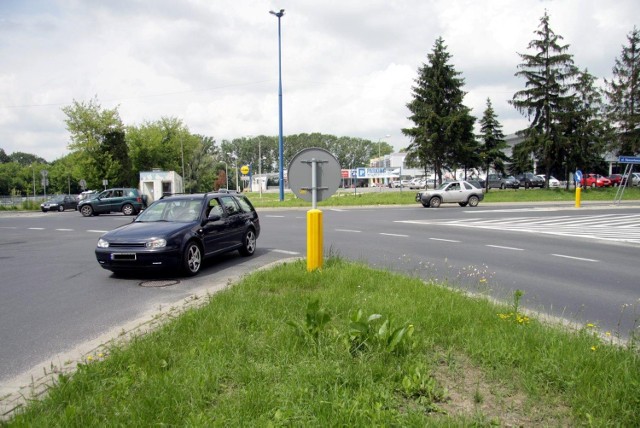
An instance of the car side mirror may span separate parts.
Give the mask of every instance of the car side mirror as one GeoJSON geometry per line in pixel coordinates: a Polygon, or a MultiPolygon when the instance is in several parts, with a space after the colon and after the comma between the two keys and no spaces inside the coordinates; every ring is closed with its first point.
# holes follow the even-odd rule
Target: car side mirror
{"type": "Polygon", "coordinates": [[[213,222],[217,221],[221,219],[221,217],[219,213],[212,213],[208,216],[207,221],[209,222],[213,222]]]}

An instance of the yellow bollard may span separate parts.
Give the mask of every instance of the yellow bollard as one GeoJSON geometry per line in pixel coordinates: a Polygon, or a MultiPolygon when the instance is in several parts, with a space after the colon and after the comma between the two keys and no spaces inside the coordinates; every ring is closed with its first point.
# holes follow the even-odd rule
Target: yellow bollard
{"type": "Polygon", "coordinates": [[[581,198],[581,188],[578,184],[576,187],[575,208],[580,208],[581,198]]]}
{"type": "Polygon", "coordinates": [[[307,212],[307,271],[310,272],[317,269],[322,268],[323,258],[323,226],[322,224],[323,212],[317,209],[312,209],[307,212]]]}

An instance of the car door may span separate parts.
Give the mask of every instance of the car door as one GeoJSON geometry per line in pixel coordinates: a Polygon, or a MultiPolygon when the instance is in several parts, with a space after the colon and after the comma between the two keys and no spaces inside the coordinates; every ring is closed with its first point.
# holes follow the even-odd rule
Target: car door
{"type": "Polygon", "coordinates": [[[218,198],[213,198],[208,201],[208,206],[205,213],[206,222],[202,228],[205,255],[209,255],[226,250],[229,246],[228,242],[229,240],[228,235],[230,232],[228,225],[229,220],[218,198]]]}
{"type": "Polygon", "coordinates": [[[244,214],[234,197],[230,196],[221,196],[220,200],[228,219],[227,228],[228,226],[228,238],[224,242],[230,246],[241,245],[242,243],[244,228],[244,214]]]}
{"type": "Polygon", "coordinates": [[[443,193],[443,202],[460,202],[461,200],[462,189],[459,182],[452,182],[448,186],[443,193]]]}

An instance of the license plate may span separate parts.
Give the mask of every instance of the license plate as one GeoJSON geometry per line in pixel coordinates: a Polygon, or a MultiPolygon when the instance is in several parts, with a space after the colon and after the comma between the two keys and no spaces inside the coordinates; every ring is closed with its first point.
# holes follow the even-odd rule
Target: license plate
{"type": "Polygon", "coordinates": [[[111,260],[126,261],[135,261],[136,259],[136,253],[112,253],[111,256],[111,260]]]}

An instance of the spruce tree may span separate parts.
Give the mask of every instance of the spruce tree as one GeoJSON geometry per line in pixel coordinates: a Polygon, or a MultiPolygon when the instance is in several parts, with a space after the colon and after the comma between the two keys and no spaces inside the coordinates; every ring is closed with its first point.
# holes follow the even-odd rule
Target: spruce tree
{"type": "Polygon", "coordinates": [[[430,167],[434,169],[438,182],[442,183],[442,168],[465,161],[463,147],[473,141],[473,124],[475,119],[470,115],[470,109],[462,104],[465,93],[462,89],[464,80],[449,62],[451,56],[447,51],[444,41],[441,37],[436,40],[432,53],[428,54],[428,64],[423,64],[418,71],[418,76],[412,89],[413,99],[407,106],[411,113],[410,119],[416,126],[402,130],[403,134],[409,136],[412,141],[408,148],[408,156],[416,160],[425,171],[430,167]]]}
{"type": "Polygon", "coordinates": [[[535,51],[530,54],[518,54],[523,61],[515,75],[526,80],[525,89],[515,93],[510,103],[530,120],[529,127],[517,133],[525,137],[524,141],[513,151],[519,153],[518,158],[521,162],[526,158],[523,153],[528,149],[543,165],[545,175],[549,176],[554,163],[561,157],[561,147],[566,142],[562,127],[563,115],[573,103],[572,83],[578,72],[568,51],[569,45],[558,44],[564,38],[555,34],[549,24],[549,16],[546,11],[535,33],[538,38],[529,42],[528,49],[535,51]]]}
{"type": "Polygon", "coordinates": [[[617,137],[612,149],[620,155],[634,155],[640,153],[640,31],[634,27],[633,31],[627,36],[628,46],[623,46],[620,58],[616,58],[613,70],[613,77],[611,81],[605,80],[607,88],[606,93],[608,100],[608,117],[615,127],[617,137]]]}
{"type": "MultiPolygon", "coordinates": [[[[491,167],[497,172],[504,173],[505,164],[510,158],[503,152],[508,146],[506,142],[505,137],[502,131],[502,126],[498,120],[489,98],[487,98],[486,107],[482,118],[480,121],[481,130],[480,139],[483,143],[480,148],[480,154],[485,172],[487,176],[491,167]]],[[[485,184],[486,191],[489,190],[489,182],[488,175],[485,184]]]]}
{"type": "Polygon", "coordinates": [[[569,181],[569,171],[576,169],[595,171],[601,166],[606,149],[607,142],[611,135],[611,129],[603,119],[605,107],[602,90],[596,85],[596,78],[586,70],[579,72],[574,91],[573,103],[564,117],[564,131],[567,138],[563,147],[561,159],[565,159],[564,171],[559,161],[553,166],[556,170],[563,171],[565,181],[569,181]]]}

